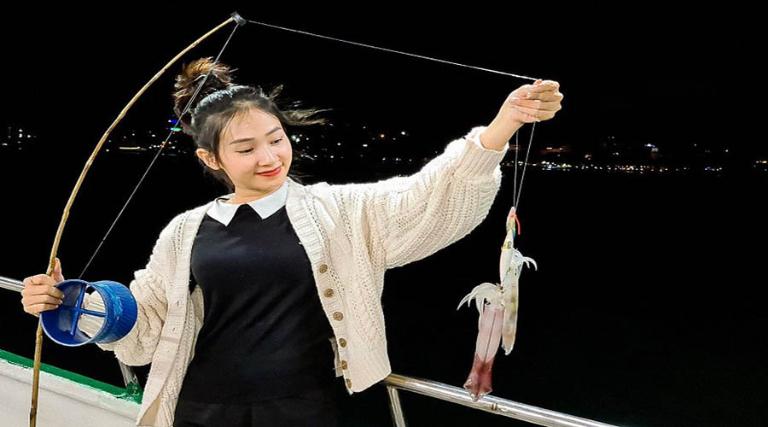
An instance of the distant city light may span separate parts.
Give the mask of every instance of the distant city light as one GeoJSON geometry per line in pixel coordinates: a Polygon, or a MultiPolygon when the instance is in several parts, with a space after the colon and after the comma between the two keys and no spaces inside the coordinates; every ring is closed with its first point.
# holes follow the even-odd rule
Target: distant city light
{"type": "MultiPolygon", "coordinates": [[[[648,142],[625,140],[620,136],[609,135],[598,141],[547,141],[531,152],[531,161],[517,160],[517,166],[528,166],[546,173],[577,173],[643,175],[657,174],[662,175],[690,173],[694,171],[708,175],[717,176],[731,169],[733,165],[722,165],[730,150],[724,142],[719,145],[691,143],[673,146],[664,145],[665,150],[662,157],[658,145],[648,142]],[[695,167],[685,165],[695,161],[695,167]]],[[[290,136],[292,141],[311,141],[311,151],[318,154],[303,155],[315,159],[327,159],[338,163],[358,161],[353,152],[358,151],[360,163],[367,162],[378,163],[394,170],[404,162],[425,162],[442,152],[436,144],[411,158],[396,158],[394,154],[407,154],[400,150],[388,149],[383,140],[398,146],[399,138],[409,136],[409,131],[389,129],[384,127],[361,125],[351,122],[343,124],[337,128],[345,131],[342,135],[332,128],[316,134],[309,132],[311,137],[298,131],[290,136]],[[360,146],[372,150],[356,150],[360,146]]],[[[131,129],[127,129],[108,140],[109,146],[106,151],[114,150],[138,154],[155,152],[159,148],[165,147],[163,154],[172,156],[193,154],[194,145],[176,144],[162,138],[169,132],[183,132],[180,121],[170,118],[159,126],[131,129]],[[123,144],[118,147],[112,144],[123,144]]],[[[4,137],[0,135],[0,152],[35,149],[41,137],[33,132],[8,125],[4,137]]],[[[759,173],[768,173],[768,158],[754,156],[747,164],[752,171],[759,173]]],[[[510,168],[515,167],[515,160],[506,160],[501,162],[502,167],[510,168]]]]}

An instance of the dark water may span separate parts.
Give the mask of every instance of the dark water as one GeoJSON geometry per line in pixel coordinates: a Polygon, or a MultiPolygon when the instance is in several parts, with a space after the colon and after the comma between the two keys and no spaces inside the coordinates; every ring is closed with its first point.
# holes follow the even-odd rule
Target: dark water
{"type": "MultiPolygon", "coordinates": [[[[521,207],[523,233],[517,243],[523,254],[537,260],[540,271],[523,271],[517,341],[510,356],[496,355],[493,395],[614,424],[632,426],[760,426],[768,423],[767,314],[764,305],[768,206],[765,177],[687,177],[591,176],[532,171],[527,177],[521,207]]],[[[456,309],[459,300],[476,284],[498,280],[498,248],[503,238],[505,217],[512,197],[511,170],[504,169],[505,181],[487,220],[464,239],[424,260],[387,272],[384,299],[389,351],[394,372],[462,385],[471,365],[477,321],[475,308],[456,309]]],[[[43,272],[59,217],[83,160],[62,166],[48,156],[17,155],[2,157],[4,240],[0,274],[17,278],[43,272]]],[[[178,212],[205,202],[222,190],[202,177],[196,162],[162,157],[84,279],[111,279],[129,283],[133,271],[144,266],[159,230],[178,212]]],[[[66,278],[78,274],[150,159],[137,157],[112,158],[108,155],[97,160],[73,210],[59,252],[66,278]]],[[[401,398],[409,425],[517,425],[513,421],[403,392],[401,398]]],[[[113,355],[94,347],[64,348],[45,340],[43,361],[119,385],[122,381],[113,355]]],[[[0,292],[0,348],[29,357],[33,356],[36,319],[22,312],[17,294],[0,292]]],[[[377,385],[349,400],[348,409],[367,426],[391,426],[384,387],[377,385]]],[[[320,178],[307,178],[305,182],[364,182],[417,170],[384,171],[362,166],[331,169],[318,164],[320,178]]],[[[138,368],[143,383],[148,369],[138,368]]]]}

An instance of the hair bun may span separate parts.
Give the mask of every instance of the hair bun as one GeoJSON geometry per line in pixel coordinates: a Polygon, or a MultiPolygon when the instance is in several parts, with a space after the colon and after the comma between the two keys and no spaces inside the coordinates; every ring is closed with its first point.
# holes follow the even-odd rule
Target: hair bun
{"type": "Polygon", "coordinates": [[[183,125],[189,126],[191,119],[191,114],[198,102],[210,94],[218,90],[232,86],[232,76],[233,70],[227,65],[220,63],[215,63],[212,57],[207,57],[198,59],[184,66],[182,72],[176,76],[174,87],[174,112],[181,120],[183,125]],[[206,73],[209,75],[203,86],[186,113],[181,117],[182,112],[191,98],[194,94],[200,81],[205,78],[206,73]]]}

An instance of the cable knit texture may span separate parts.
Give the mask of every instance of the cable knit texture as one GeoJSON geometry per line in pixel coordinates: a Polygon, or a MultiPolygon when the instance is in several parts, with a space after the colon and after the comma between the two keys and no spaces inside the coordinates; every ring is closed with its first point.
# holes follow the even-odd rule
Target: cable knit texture
{"type": "MultiPolygon", "coordinates": [[[[502,176],[499,165],[509,148],[509,142],[499,151],[482,147],[478,137],[486,126],[473,127],[464,137],[451,141],[443,152],[411,176],[399,176],[372,183],[333,185],[323,182],[304,186],[290,179],[286,209],[290,220],[310,260],[319,298],[336,337],[331,343],[335,354],[336,376],[343,376],[349,394],[362,391],[391,374],[381,299],[385,271],[422,259],[463,238],[485,219],[499,190],[502,176]]],[[[203,300],[199,285],[189,294],[191,245],[210,202],[176,215],[161,232],[145,268],[135,272],[129,287],[138,304],[138,320],[130,332],[117,342],[96,345],[105,350],[113,351],[118,359],[128,365],[151,365],[137,422],[140,426],[172,426],[176,402],[187,367],[193,356],[195,340],[203,322],[203,300]]],[[[87,296],[85,304],[89,309],[103,310],[103,302],[95,292],[87,296]]],[[[80,328],[91,335],[98,331],[99,323],[84,318],[80,328]]]]}

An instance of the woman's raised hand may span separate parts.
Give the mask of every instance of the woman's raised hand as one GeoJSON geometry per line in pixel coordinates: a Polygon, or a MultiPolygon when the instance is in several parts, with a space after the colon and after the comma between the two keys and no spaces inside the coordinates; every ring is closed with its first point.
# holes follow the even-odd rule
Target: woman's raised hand
{"type": "Polygon", "coordinates": [[[527,123],[538,122],[552,119],[558,111],[562,109],[563,94],[559,90],[559,83],[551,80],[537,80],[532,84],[527,84],[520,87],[512,92],[505,101],[501,109],[501,115],[506,118],[517,121],[522,124],[527,123]]]}

